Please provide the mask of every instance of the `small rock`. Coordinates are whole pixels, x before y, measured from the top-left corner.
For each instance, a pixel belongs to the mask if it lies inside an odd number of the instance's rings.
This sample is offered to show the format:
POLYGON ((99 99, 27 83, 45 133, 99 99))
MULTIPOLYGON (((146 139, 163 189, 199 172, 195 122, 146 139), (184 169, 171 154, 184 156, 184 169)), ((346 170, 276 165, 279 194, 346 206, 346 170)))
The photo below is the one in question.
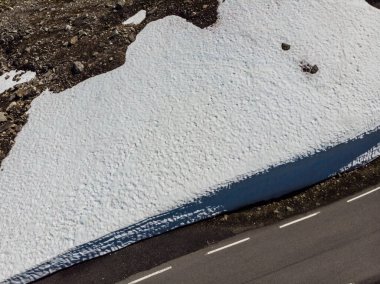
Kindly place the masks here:
POLYGON ((25 52, 28 53, 32 52, 31 51, 31 49, 32 48, 29 47, 25 48, 25 52))
POLYGON ((0 124, 2 122, 6 122, 7 120, 6 113, 4 112, 0 112, 0 124))
POLYGON ((83 72, 85 67, 84 66, 81 62, 77 61, 73 63, 72 68, 72 73, 75 74, 79 74, 83 72))
POLYGON ((318 72, 319 70, 318 66, 316 65, 312 66, 312 67, 310 71, 311 74, 314 74, 318 72))
POLYGON ((282 43, 281 46, 284 51, 285 51, 289 50, 291 46, 290 45, 286 43, 282 43))
POLYGON ((277 209, 275 209, 274 212, 275 214, 279 214, 281 212, 277 209))
POLYGON ((87 33, 85 31, 81 30, 78 32, 78 33, 80 37, 87 36, 87 33))
POLYGON ((317 73, 319 70, 318 66, 317 65, 313 65, 313 66, 310 64, 306 62, 302 61, 301 63, 301 67, 303 72, 307 72, 313 74, 317 73))
POLYGON ((286 209, 288 212, 294 212, 294 209, 291 207, 287 206, 286 209))
POLYGON ((133 33, 132 33, 128 35, 128 39, 130 42, 134 42, 136 39, 136 35, 133 33))
POLYGON ((6 109, 7 113, 9 111, 17 105, 17 103, 13 101, 13 102, 10 103, 6 109))
POLYGON ((119 10, 123 8, 126 4, 126 1, 124 0, 119 0, 116 2, 115 9, 119 10))
POLYGON ((70 39, 70 43, 71 45, 75 45, 78 41, 78 36, 75 36, 70 39))
POLYGON ((72 28, 72 26, 70 25, 66 25, 65 29, 66 31, 70 31, 72 28))

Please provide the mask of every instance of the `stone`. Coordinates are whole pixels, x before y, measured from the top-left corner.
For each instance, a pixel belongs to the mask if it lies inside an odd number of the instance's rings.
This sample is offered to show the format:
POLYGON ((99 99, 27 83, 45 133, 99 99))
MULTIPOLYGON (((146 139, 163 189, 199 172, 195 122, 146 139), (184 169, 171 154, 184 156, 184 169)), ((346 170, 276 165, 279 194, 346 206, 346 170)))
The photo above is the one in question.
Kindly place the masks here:
POLYGON ((80 37, 87 36, 88 35, 87 32, 83 31, 85 30, 80 30, 78 33, 80 37))
POLYGON ((115 9, 119 10, 123 8, 126 4, 126 1, 124 0, 119 0, 116 2, 115 9))
POLYGON ((286 209, 288 212, 292 212, 295 210, 291 207, 287 206, 286 209))
POLYGON ((17 103, 13 101, 13 102, 10 103, 6 109, 7 113, 9 111, 16 106, 17 106, 17 103))
POLYGON ((2 122, 6 122, 7 120, 6 113, 4 112, 0 112, 0 124, 2 122))
POLYGON ((78 36, 75 36, 70 39, 70 44, 73 45, 77 44, 78 40, 78 36))
POLYGON ((285 51, 289 50, 291 46, 290 45, 286 43, 282 43, 281 46, 284 51, 285 51))
POLYGON ((316 74, 319 70, 318 66, 316 65, 312 66, 312 67, 310 71, 311 74, 316 74))
POLYGON ((84 66, 81 62, 77 61, 73 63, 72 68, 72 73, 75 74, 79 74, 83 72, 85 67, 84 66))
POLYGON ((134 42, 136 39, 136 35, 134 33, 130 33, 128 36, 128 40, 131 42, 134 42))

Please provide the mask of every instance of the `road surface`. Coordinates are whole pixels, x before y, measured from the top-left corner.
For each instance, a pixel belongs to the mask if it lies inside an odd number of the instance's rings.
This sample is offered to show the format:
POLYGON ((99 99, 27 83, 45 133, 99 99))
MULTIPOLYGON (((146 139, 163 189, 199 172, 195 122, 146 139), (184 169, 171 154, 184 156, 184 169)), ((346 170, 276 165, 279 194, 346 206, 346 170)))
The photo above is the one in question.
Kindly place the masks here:
POLYGON ((241 283, 380 283, 380 189, 379 185, 349 198, 344 199, 304 215, 285 220, 281 223, 243 233, 207 248, 173 260, 147 271, 136 274, 120 282, 120 284, 135 283, 241 283))

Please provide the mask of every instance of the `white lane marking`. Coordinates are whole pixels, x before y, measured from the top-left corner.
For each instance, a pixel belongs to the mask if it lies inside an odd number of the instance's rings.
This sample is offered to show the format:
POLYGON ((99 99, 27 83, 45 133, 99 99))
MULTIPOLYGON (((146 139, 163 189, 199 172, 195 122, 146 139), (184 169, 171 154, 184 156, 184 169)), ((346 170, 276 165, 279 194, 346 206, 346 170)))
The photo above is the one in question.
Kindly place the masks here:
POLYGON ((314 213, 304 217, 298 219, 282 225, 278 227, 280 228, 280 229, 291 225, 299 222, 313 217, 319 214, 321 212, 317 212, 315 213, 314 213))
POLYGON ((380 187, 379 187, 377 188, 376 188, 365 193, 355 197, 351 199, 347 200, 347 203, 349 203, 365 196, 374 192, 378 190, 380 190, 380 187))
POLYGON ((167 267, 163 269, 150 274, 143 277, 135 280, 131 282, 127 283, 129 284, 133 284, 138 283, 149 278, 162 273, 171 269, 173 268, 170 266, 168 267, 167 267))
POLYGON ((213 254, 214 253, 225 249, 239 244, 247 241, 251 239, 248 237, 246 238, 241 240, 230 244, 219 248, 208 252, 207 251, 207 255, 213 254))

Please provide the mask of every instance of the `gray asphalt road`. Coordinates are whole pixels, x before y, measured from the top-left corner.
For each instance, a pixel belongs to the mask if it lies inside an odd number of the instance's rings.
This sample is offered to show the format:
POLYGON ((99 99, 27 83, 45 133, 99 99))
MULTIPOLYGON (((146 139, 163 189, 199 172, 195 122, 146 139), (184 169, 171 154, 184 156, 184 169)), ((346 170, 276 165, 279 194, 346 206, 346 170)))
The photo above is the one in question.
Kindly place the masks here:
POLYGON ((380 187, 375 187, 366 190, 353 197, 360 197, 353 200, 345 199, 305 215, 286 220, 282 223, 243 233, 207 248, 171 261, 153 269, 135 275, 119 283, 269 283, 380 283, 380 187))

